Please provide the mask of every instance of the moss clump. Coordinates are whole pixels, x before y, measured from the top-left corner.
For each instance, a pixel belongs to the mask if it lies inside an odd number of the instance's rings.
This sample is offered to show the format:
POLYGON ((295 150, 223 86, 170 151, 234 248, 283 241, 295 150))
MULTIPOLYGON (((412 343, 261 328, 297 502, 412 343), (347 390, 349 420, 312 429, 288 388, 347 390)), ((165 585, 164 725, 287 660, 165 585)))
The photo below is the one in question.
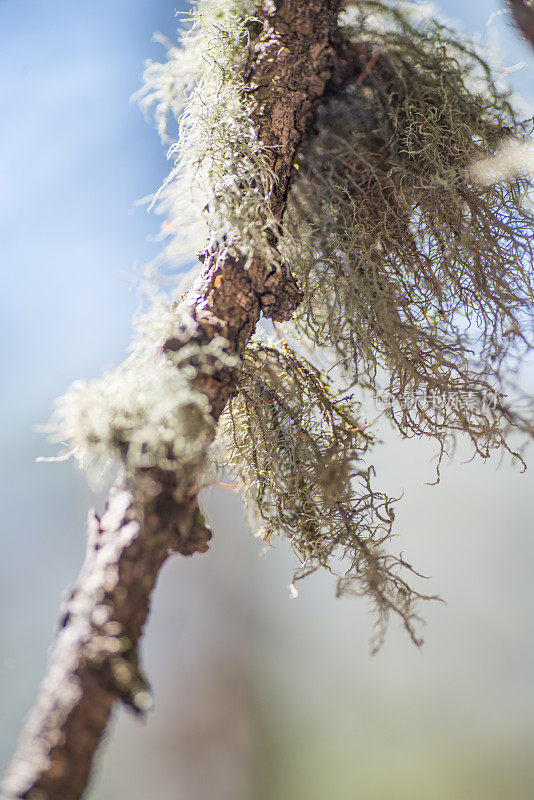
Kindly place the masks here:
POLYGON ((493 153, 505 135, 523 132, 506 94, 496 87, 487 64, 470 44, 436 20, 420 18, 412 5, 360 0, 348 8, 345 30, 361 57, 361 77, 319 109, 316 132, 300 155, 286 215, 283 253, 304 291, 304 302, 297 313, 296 328, 318 346, 331 348, 353 380, 379 393, 386 386, 393 399, 392 418, 403 435, 423 434, 437 438, 443 450, 449 435, 465 431, 481 456, 506 443, 506 430, 514 425, 531 432, 531 416, 519 417, 504 400, 512 369, 531 346, 533 228, 534 218, 528 199, 529 181, 522 176, 484 187, 474 182, 470 167, 473 161, 493 153), (402 402, 406 394, 424 399, 410 404, 402 402), (429 394, 446 400, 437 404, 428 403, 429 394))
POLYGON ((221 435, 225 445, 226 463, 247 486, 247 497, 263 522, 259 537, 269 542, 277 534, 287 535, 301 564, 293 578, 298 580, 321 566, 338 575, 338 594, 352 593, 370 598, 377 613, 375 648, 380 646, 390 612, 396 612, 401 617, 414 642, 420 642, 415 630, 414 602, 420 595, 409 586, 404 577, 412 571, 402 558, 386 553, 383 548, 390 538, 394 516, 391 499, 372 487, 373 469, 362 464, 362 456, 373 441, 358 415, 359 405, 351 395, 337 397, 317 368, 284 345, 274 346, 255 340, 246 349, 238 391, 221 420, 221 435))

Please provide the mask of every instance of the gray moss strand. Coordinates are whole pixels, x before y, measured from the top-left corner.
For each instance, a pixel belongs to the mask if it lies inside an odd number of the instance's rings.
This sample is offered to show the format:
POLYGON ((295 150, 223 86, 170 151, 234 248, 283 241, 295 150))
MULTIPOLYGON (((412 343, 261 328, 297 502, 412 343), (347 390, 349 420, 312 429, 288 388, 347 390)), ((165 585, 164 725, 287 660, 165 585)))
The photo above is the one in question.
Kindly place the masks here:
MULTIPOLYGON (((181 491, 176 494, 177 473, 148 469, 125 483, 123 478, 110 493, 106 513, 100 521, 91 516, 86 564, 66 609, 46 679, 2 788, 7 797, 40 800, 73 800, 80 797, 87 784, 93 759, 115 702, 122 698, 142 710, 146 701, 145 682, 136 667, 137 644, 148 612, 150 596, 160 568, 170 552, 189 554, 206 550, 209 533, 198 510, 195 492, 202 463, 187 482, 179 481, 181 491), (108 636, 113 642, 124 633, 126 651, 119 653, 102 652, 102 625, 111 626, 116 633, 108 636), (161 485, 159 494, 147 499, 146 480, 161 485)), ((346 58, 337 29, 338 0, 316 0, 307 4, 286 0, 275 7, 272 3, 258 4, 257 15, 261 24, 247 81, 260 87, 254 120, 258 135, 277 145, 275 166, 280 172, 279 188, 272 199, 273 209, 281 219, 293 162, 316 106, 331 76, 344 74, 346 58), (279 78, 273 55, 283 50, 279 78), (341 63, 336 64, 336 46, 341 63)), ((195 320, 195 329, 188 339, 202 343, 222 334, 240 355, 253 331, 263 307, 274 309, 279 318, 286 318, 300 298, 284 270, 273 273, 271 265, 259 261, 246 271, 234 247, 210 248, 204 255, 204 268, 192 294, 183 301, 195 320)), ((195 385, 208 396, 215 421, 235 388, 236 368, 221 368, 216 374, 200 376, 195 385)), ((179 335, 168 339, 165 349, 172 351, 184 344, 179 335)))

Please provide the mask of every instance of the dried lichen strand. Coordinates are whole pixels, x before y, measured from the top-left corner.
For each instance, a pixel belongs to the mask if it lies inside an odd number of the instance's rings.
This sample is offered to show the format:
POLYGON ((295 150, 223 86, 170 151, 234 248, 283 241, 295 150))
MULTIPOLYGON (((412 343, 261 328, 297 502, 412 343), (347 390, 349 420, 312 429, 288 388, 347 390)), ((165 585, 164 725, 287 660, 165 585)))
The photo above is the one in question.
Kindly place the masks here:
POLYGON ((337 595, 352 594, 369 599, 376 614, 373 652, 381 646, 390 614, 398 614, 415 645, 422 644, 417 628, 416 602, 430 597, 415 590, 410 584, 416 573, 402 557, 388 553, 385 548, 390 543, 394 518, 393 501, 373 487, 374 470, 361 462, 374 440, 359 419, 361 408, 354 395, 338 394, 326 376, 284 342, 273 346, 256 337, 246 349, 237 394, 230 401, 219 425, 219 441, 222 446, 219 465, 233 470, 238 481, 246 487, 245 501, 262 523, 257 535, 268 542, 277 535, 287 535, 300 563, 294 574, 295 582, 321 567, 337 576, 337 595))

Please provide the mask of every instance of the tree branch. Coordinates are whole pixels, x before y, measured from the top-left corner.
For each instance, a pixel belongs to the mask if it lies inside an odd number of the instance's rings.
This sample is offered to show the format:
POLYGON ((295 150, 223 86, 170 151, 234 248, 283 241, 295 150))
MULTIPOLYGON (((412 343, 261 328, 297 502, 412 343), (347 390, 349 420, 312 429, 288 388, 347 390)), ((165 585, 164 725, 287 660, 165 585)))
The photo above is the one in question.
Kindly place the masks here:
MULTIPOLYGON (((17 752, 7 772, 3 787, 6 797, 33 800, 74 800, 82 795, 89 779, 92 761, 116 701, 120 699, 142 714, 150 704, 149 688, 138 666, 138 645, 149 610, 150 598, 161 566, 171 552, 187 555, 206 551, 211 534, 199 510, 196 495, 198 474, 177 480, 177 473, 151 468, 128 480, 122 475, 110 494, 101 520, 92 511, 89 517, 86 559, 78 581, 65 604, 47 676, 40 689, 38 700, 28 719, 17 752), (161 488, 148 502, 143 487, 148 477, 161 488)), ((276 0, 257 4, 258 28, 246 79, 254 94, 253 120, 259 139, 272 149, 272 166, 277 178, 270 202, 276 219, 282 219, 296 153, 312 121, 314 109, 331 84, 338 85, 357 69, 357 57, 342 40, 336 24, 340 0, 276 0)), ((225 337, 237 355, 241 355, 262 313, 276 320, 288 319, 300 301, 300 293, 288 272, 257 259, 246 269, 237 247, 229 241, 224 247, 208 248, 201 258, 204 269, 183 302, 197 324, 193 337, 179 330, 163 345, 165 350, 176 350, 192 339, 204 344, 218 334, 225 337)), ((232 367, 199 379, 199 386, 208 396, 215 421, 235 389, 238 371, 232 367)))

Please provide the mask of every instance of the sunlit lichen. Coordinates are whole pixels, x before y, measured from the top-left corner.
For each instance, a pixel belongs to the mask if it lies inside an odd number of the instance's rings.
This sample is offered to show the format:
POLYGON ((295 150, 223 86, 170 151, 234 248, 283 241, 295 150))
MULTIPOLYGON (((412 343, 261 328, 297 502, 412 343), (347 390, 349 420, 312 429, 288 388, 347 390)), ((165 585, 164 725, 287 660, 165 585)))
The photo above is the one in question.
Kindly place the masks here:
POLYGON ((168 120, 174 120, 177 134, 167 153, 174 165, 166 181, 154 198, 157 212, 167 216, 161 234, 169 237, 159 261, 176 266, 191 260, 195 253, 204 248, 208 239, 213 243, 231 238, 247 257, 259 256, 277 258, 268 232, 276 226, 268 201, 275 176, 269 164, 265 147, 259 142, 251 119, 249 102, 242 72, 250 50, 250 25, 254 18, 254 3, 243 0, 224 0, 215 4, 203 0, 189 17, 189 26, 181 32, 179 46, 167 45, 167 60, 163 63, 147 63, 143 89, 136 95, 146 113, 152 109, 158 129, 163 138, 168 138, 168 120))
POLYGON ((452 434, 465 432, 483 458, 495 447, 507 447, 506 432, 512 425, 531 432, 533 415, 519 416, 505 399, 513 369, 532 345, 532 300, 533 216, 529 198, 530 181, 519 176, 483 187, 472 178, 471 163, 494 152, 505 135, 524 132, 511 106, 509 94, 497 88, 489 67, 473 46, 433 18, 419 17, 413 5, 361 0, 350 4, 345 29, 361 58, 362 70, 358 79, 319 108, 315 134, 300 154, 285 219, 284 256, 301 285, 305 298, 296 316, 296 330, 321 347, 331 347, 351 378, 379 393, 384 378, 390 395, 399 401, 392 406, 392 418, 402 434, 435 436, 443 450, 452 434), (439 408, 420 401, 408 406, 401 399, 406 393, 427 398, 430 392, 449 398, 439 408), (491 392, 500 399, 495 404, 483 402, 491 392))
MULTIPOLYGON (((146 113, 152 110, 161 137, 170 143, 171 173, 152 201, 165 219, 161 235, 167 240, 157 265, 180 269, 199 250, 231 241, 249 259, 260 258, 277 267, 281 258, 299 281, 304 297, 293 324, 297 337, 325 353, 342 369, 352 391, 338 395, 318 368, 286 346, 254 341, 247 347, 237 390, 219 425, 228 465, 247 486, 247 500, 263 520, 261 536, 269 541, 278 533, 285 533, 300 561, 295 580, 322 566, 338 576, 338 592, 368 596, 377 610, 377 647, 391 611, 399 615, 416 643, 414 600, 421 596, 406 582, 413 570, 401 557, 387 553, 393 522, 392 500, 373 488, 373 469, 365 462, 372 439, 359 415, 361 392, 387 390, 393 401, 389 415, 403 436, 426 435, 437 439, 442 456, 453 436, 464 432, 483 458, 500 446, 510 450, 507 435, 511 427, 532 434, 532 405, 519 413, 507 397, 515 372, 533 345, 532 215, 528 170, 508 169, 503 144, 511 135, 522 140, 530 126, 519 123, 508 94, 497 87, 487 63, 475 47, 412 3, 360 0, 346 4, 340 24, 361 66, 354 79, 320 104, 315 127, 297 158, 285 216, 275 221, 268 203, 276 177, 251 121, 250 88, 245 82, 256 3, 246 0, 200 1, 175 46, 167 42, 167 62, 147 64, 139 99, 146 113), (432 394, 448 399, 441 406, 426 401, 432 394), (415 402, 401 402, 407 392, 415 402), (480 177, 493 167, 491 179, 480 177)), ((215 428, 206 397, 194 385, 204 372, 238 364, 220 339, 207 344, 187 343, 187 332, 194 329, 186 313, 169 303, 160 305, 138 321, 139 333, 130 359, 99 381, 74 385, 59 402, 53 429, 83 463, 100 464, 112 458, 121 459, 131 476, 152 466, 194 476, 202 469, 215 428), (160 350, 180 326, 182 346, 174 353, 160 350)))

